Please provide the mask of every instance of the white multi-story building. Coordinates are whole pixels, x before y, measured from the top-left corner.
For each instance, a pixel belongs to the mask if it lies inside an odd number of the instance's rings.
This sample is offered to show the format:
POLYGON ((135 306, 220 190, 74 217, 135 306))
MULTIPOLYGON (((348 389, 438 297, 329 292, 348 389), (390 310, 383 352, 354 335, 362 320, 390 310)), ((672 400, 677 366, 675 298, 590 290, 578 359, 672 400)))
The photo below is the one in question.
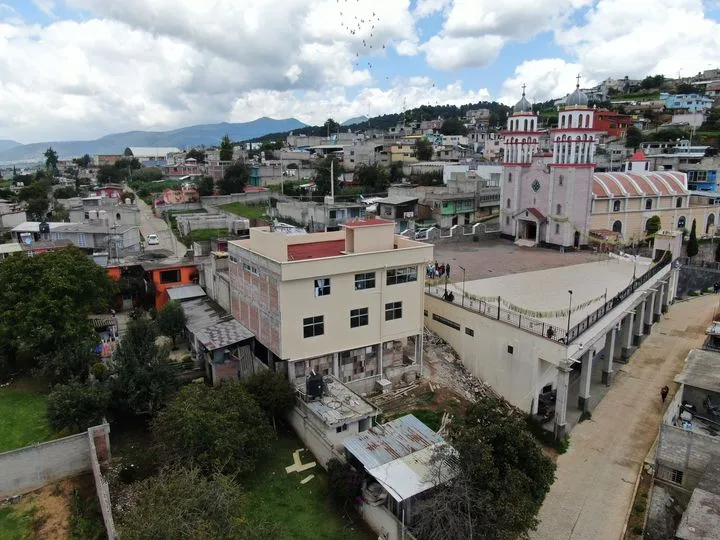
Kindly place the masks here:
POLYGON ((289 380, 301 385, 310 372, 333 375, 357 391, 368 391, 380 380, 383 384, 404 377, 413 376, 421 371, 423 323, 423 288, 426 263, 433 258, 433 246, 394 235, 394 222, 377 219, 346 222, 341 231, 309 234, 301 230, 252 228, 248 240, 233 241, 228 244, 232 315, 256 335, 256 355, 273 369, 287 372, 289 380))

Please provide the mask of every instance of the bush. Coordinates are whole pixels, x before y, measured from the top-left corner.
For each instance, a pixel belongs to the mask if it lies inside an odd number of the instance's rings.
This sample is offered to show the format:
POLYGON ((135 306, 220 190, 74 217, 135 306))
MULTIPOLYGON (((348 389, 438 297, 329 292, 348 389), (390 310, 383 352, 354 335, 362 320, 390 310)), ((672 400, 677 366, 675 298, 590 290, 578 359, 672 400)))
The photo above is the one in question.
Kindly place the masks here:
POLYGON ((592 418, 592 415, 590 411, 584 411, 581 415, 579 419, 579 422, 583 422, 592 418))
POLYGON ((634 505, 633 510, 636 514, 641 514, 645 512, 646 508, 645 504, 639 502, 634 505))
POLYGON ((360 496, 361 491, 363 476, 359 473, 350 465, 342 462, 337 459, 332 459, 327 464, 329 495, 332 502, 342 511, 346 511, 354 506, 356 499, 360 496))
POLYGON ((539 442, 548 447, 552 448, 560 454, 564 454, 567 450, 570 442, 569 435, 565 435, 562 439, 557 440, 553 432, 546 430, 543 426, 543 424, 536 420, 531 414, 526 417, 526 423, 530 431, 539 442))
POLYGON ((48 397, 48 419, 52 427, 59 431, 65 429, 75 432, 80 432, 92 426, 100 424, 108 408, 110 400, 110 391, 98 384, 83 384, 75 382, 65 385, 57 385, 48 397))

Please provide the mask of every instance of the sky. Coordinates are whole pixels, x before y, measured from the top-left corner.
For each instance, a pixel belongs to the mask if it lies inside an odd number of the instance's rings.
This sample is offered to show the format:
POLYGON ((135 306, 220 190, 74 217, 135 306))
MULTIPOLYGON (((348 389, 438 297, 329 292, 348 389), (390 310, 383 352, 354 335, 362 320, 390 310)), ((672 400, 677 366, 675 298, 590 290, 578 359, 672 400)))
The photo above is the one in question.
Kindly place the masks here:
POLYGON ((194 124, 249 121, 259 117, 294 118, 317 125, 329 117, 341 122, 349 118, 398 112, 424 104, 462 104, 494 99, 511 105, 519 99, 523 83, 532 102, 562 97, 573 90, 578 73, 585 88, 610 77, 640 78, 653 73, 688 76, 720 65, 720 0, 149 0, 0 0, 0 137, 25 143, 56 140, 87 139, 128 130, 165 130, 194 124))

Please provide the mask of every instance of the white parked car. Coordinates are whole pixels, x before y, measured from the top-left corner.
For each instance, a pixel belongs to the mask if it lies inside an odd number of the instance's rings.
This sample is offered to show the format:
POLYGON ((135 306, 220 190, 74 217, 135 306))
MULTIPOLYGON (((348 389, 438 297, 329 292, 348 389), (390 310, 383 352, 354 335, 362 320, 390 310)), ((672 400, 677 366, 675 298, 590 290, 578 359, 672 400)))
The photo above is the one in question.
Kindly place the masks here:
POLYGON ((159 237, 155 234, 149 234, 146 239, 148 245, 159 245, 160 241, 159 242, 159 237))

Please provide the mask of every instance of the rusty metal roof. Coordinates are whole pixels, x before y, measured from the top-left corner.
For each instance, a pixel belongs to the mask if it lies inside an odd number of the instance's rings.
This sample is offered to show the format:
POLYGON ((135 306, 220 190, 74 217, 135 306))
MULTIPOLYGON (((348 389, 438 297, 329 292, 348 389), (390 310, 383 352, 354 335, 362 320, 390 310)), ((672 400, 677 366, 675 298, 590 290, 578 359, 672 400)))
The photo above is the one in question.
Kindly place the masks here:
POLYGON ((343 443, 347 451, 353 455, 369 470, 388 463, 424 449, 432 445, 444 442, 443 438, 429 428, 413 415, 409 414, 402 417, 374 427, 356 436, 345 439, 343 443))

